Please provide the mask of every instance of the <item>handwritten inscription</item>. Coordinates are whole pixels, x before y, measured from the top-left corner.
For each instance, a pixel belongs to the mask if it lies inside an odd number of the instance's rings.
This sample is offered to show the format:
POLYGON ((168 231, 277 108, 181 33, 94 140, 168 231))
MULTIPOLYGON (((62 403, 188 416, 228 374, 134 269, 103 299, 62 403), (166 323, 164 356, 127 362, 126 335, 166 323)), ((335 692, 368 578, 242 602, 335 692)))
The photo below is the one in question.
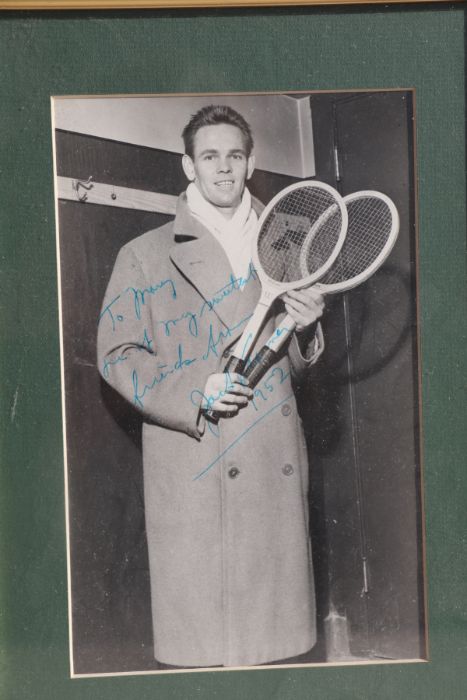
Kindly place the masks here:
MULTIPOLYGON (((280 367, 274 367, 268 376, 263 379, 254 390, 253 396, 248 405, 251 405, 255 412, 259 412, 262 404, 269 401, 276 388, 287 380, 291 373, 280 367)), ((193 390, 190 397, 193 404, 210 411, 214 402, 223 396, 233 388, 230 372, 226 372, 226 376, 225 387, 218 394, 206 396, 203 392, 198 389, 193 390)), ((208 420, 207 423, 207 431, 216 438, 220 437, 219 424, 208 420)))
MULTIPOLYGON (((135 369, 132 373, 133 395, 133 400, 136 406, 143 408, 143 399, 147 392, 155 388, 172 374, 177 371, 189 366, 197 361, 207 361, 212 353, 218 358, 219 354, 218 346, 223 344, 224 340, 231 337, 234 330, 241 327, 251 317, 248 316, 234 326, 222 330, 215 334, 211 323, 210 326, 206 352, 205 350, 200 356, 196 356, 189 359, 184 359, 184 351, 183 344, 178 344, 178 357, 174 364, 158 364, 156 368, 157 372, 153 377, 150 384, 146 384, 141 391, 138 373, 135 369)), ((106 362, 105 369, 108 377, 110 364, 116 364, 118 360, 106 362)), ((139 346, 138 350, 142 350, 142 346, 139 346)), ((152 341, 148 341, 152 346, 152 341)))
POLYGON ((214 460, 200 471, 193 479, 195 481, 201 479, 231 450, 252 430, 265 419, 268 417, 283 404, 293 397, 293 393, 287 394, 287 396, 271 406, 267 411, 263 413, 246 428, 229 444, 218 454, 214 460))
POLYGON ((108 379, 110 375, 110 368, 115 365, 125 361, 128 359, 127 356, 121 355, 117 355, 119 356, 109 359, 110 360, 105 359, 103 365, 103 369, 102 373, 104 378, 108 379))
MULTIPOLYGON (((210 410, 215 402, 227 394, 235 388, 231 376, 230 372, 225 372, 225 384, 224 388, 215 394, 207 395, 198 389, 193 390, 190 395, 190 399, 193 404, 205 410, 210 410)), ((245 385, 248 380, 244 380, 245 385)))
POLYGON ((197 314, 192 311, 185 311, 178 317, 174 318, 170 318, 166 320, 156 322, 156 325, 163 326, 164 330, 165 336, 170 336, 171 332, 180 322, 187 321, 188 330, 191 336, 198 337, 198 325, 197 314))
MULTIPOLYGON (((197 309, 185 310, 178 316, 155 321, 155 325, 162 328, 165 336, 170 336, 173 330, 185 322, 191 336, 198 337, 200 320, 209 312, 211 312, 228 297, 232 294, 240 291, 252 281, 258 279, 256 271, 251 262, 246 277, 236 277, 231 273, 228 283, 214 293, 212 297, 202 302, 197 309)), ((129 294, 133 309, 133 318, 141 320, 142 306, 146 305, 148 296, 153 296, 165 290, 169 291, 169 300, 177 298, 176 285, 172 279, 164 279, 142 289, 133 287, 128 287, 108 303, 102 310, 98 320, 98 325, 105 319, 111 323, 112 331, 116 330, 117 323, 121 323, 126 320, 122 312, 122 304, 127 301, 129 294)), ((163 296, 160 301, 166 306, 167 297, 163 296)))
POLYGON ((173 300, 177 297, 175 284, 171 279, 167 279, 143 289, 133 288, 135 287, 128 287, 125 291, 130 293, 133 297, 135 313, 137 319, 141 319, 141 306, 146 304, 146 296, 156 294, 159 290, 163 289, 167 284, 173 300))
POLYGON ((117 313, 115 309, 112 310, 112 308, 120 299, 122 295, 118 295, 105 306, 101 312, 98 321, 98 325, 102 319, 109 318, 112 325, 112 330, 114 331, 116 327, 116 321, 123 322, 124 318, 122 314, 117 313))
POLYGON ((157 364, 157 372, 153 377, 150 383, 141 385, 137 371, 135 368, 132 373, 133 395, 133 401, 136 406, 144 409, 143 400, 146 394, 173 374, 182 370, 195 362, 197 358, 184 358, 182 345, 178 344, 178 356, 175 362, 167 364, 157 364))
MULTIPOLYGON (((257 279, 257 274, 251 262, 246 277, 236 277, 231 273, 228 283, 221 288, 208 300, 203 301, 197 310, 184 310, 181 315, 154 321, 154 328, 161 328, 166 337, 170 337, 174 330, 182 323, 186 323, 189 334, 193 337, 199 337, 200 323, 209 323, 207 342, 199 357, 192 358, 192 362, 199 360, 207 361, 213 356, 218 358, 227 340, 250 319, 251 313, 233 326, 217 330, 217 326, 209 322, 208 312, 211 311, 230 295, 241 290, 250 282, 257 279)), ((172 279, 164 279, 143 288, 129 286, 104 306, 98 319, 98 323, 105 321, 110 322, 112 331, 116 332, 117 324, 122 324, 127 320, 135 322, 142 320, 142 307, 146 305, 148 297, 166 292, 161 298, 161 308, 168 308, 171 300, 175 300, 177 296, 176 285, 172 279), (128 298, 131 303, 131 314, 128 318, 128 298)), ((131 377, 136 405, 141 408, 143 403, 143 397, 179 368, 168 364, 160 364, 156 367, 157 371, 149 384, 144 384, 143 390, 139 391, 140 381, 137 370, 131 372, 131 377)), ((128 355, 123 353, 115 357, 105 358, 101 372, 105 378, 109 379, 113 367, 120 364, 128 359, 128 355)), ((154 354, 153 339, 145 327, 143 334, 143 339, 130 345, 132 349, 145 350, 154 354)), ((180 344, 180 351, 183 356, 183 344, 180 344)))
MULTIPOLYGON (((251 313, 231 326, 219 326, 218 320, 210 322, 209 314, 233 293, 239 293, 250 281, 258 279, 252 264, 246 277, 236 277, 232 274, 228 282, 209 299, 203 301, 198 308, 181 310, 178 305, 178 315, 168 315, 163 320, 154 311, 155 306, 151 304, 151 313, 160 318, 150 319, 143 310, 148 304, 149 298, 157 297, 161 309, 168 310, 172 301, 177 299, 176 284, 170 279, 161 280, 143 288, 129 286, 107 303, 99 316, 98 323, 109 323, 111 332, 120 331, 116 337, 115 350, 104 359, 102 370, 103 377, 111 382, 111 373, 124 364, 124 375, 129 377, 132 401, 136 408, 144 410, 148 395, 163 384, 187 372, 192 365, 210 361, 221 356, 223 349, 234 335, 238 336, 244 326, 251 317, 251 313), (167 358, 167 351, 159 360, 157 341, 152 334, 158 330, 166 337, 170 337, 180 330, 198 339, 195 352, 191 343, 189 355, 185 350, 183 342, 173 341, 174 356, 167 358), (142 352, 153 358, 141 364, 136 357, 142 352), (130 323, 130 335, 126 338, 122 324, 126 322, 130 323), (130 338, 141 323, 141 335, 138 339, 130 338)), ((292 394, 278 400, 274 398, 275 389, 289 377, 289 373, 278 367, 274 367, 255 389, 253 396, 244 410, 249 410, 252 418, 250 424, 205 467, 196 475, 195 479, 201 478, 230 450, 249 432, 287 400, 291 398, 292 394)), ((215 395, 206 395, 201 387, 190 390, 185 398, 196 406, 209 410, 215 402, 234 388, 231 375, 226 372, 224 388, 215 395)), ((206 439, 219 437, 220 424, 207 421, 206 439)), ((277 340, 287 329, 279 328, 276 334, 277 340)), ((248 338, 244 347, 249 347, 250 343, 248 338)))
POLYGON ((177 298, 175 283, 170 279, 166 279, 158 282, 143 289, 132 287, 127 288, 108 303, 102 310, 98 318, 98 326, 103 319, 108 319, 112 325, 112 330, 115 331, 117 322, 122 323, 125 319, 120 308, 120 314, 118 307, 118 302, 129 295, 133 303, 135 319, 141 320, 141 307, 146 304, 147 295, 153 295, 167 287, 168 287, 172 300, 177 298))
POLYGON ((272 350, 276 344, 284 334, 288 334, 291 329, 283 325, 281 325, 276 328, 274 332, 269 339, 267 345, 272 350))
MULTIPOLYGON (((110 370, 112 367, 128 360, 128 355, 122 354, 104 360, 102 370, 102 375, 107 380, 110 376, 110 370)), ((145 327, 141 342, 134 347, 139 351, 147 351, 152 354, 154 354, 153 347, 153 341, 150 337, 147 329, 145 327)))
POLYGON ((235 278, 233 274, 230 275, 229 282, 219 290, 217 290, 211 299, 204 302, 201 307, 199 312, 199 316, 202 317, 205 311, 212 311, 216 306, 224 301, 226 297, 230 296, 232 293, 242 290, 250 281, 258 279, 257 273, 252 263, 250 263, 247 276, 235 278))
POLYGON ((274 367, 268 377, 267 377, 255 388, 251 403, 255 411, 259 411, 259 405, 269 400, 270 396, 275 390, 276 386, 284 383, 290 375, 290 372, 286 372, 282 367, 274 367))
POLYGON ((251 313, 238 323, 232 327, 228 327, 224 330, 214 333, 212 324, 210 324, 207 348, 202 357, 206 362, 212 353, 216 358, 219 357, 218 349, 220 345, 223 345, 225 340, 231 337, 234 331, 240 328, 251 318, 251 313))

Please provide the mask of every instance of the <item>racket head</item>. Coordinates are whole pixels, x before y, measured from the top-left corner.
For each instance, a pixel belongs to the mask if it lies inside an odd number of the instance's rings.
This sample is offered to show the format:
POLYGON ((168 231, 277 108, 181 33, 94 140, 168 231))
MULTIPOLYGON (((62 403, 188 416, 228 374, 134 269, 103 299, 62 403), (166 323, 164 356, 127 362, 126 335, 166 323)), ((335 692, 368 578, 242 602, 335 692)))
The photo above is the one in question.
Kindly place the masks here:
POLYGON ((263 292, 267 289, 272 299, 290 289, 296 289, 313 284, 329 270, 335 261, 344 243, 348 221, 348 213, 343 198, 332 186, 313 180, 309 180, 296 183, 282 190, 268 203, 259 220, 253 255, 253 262, 263 287, 263 292))
POLYGON ((329 294, 347 291, 357 286, 365 281, 375 273, 388 257, 397 239, 400 225, 399 215, 396 207, 392 200, 385 194, 372 190, 366 190, 353 193, 343 198, 348 211, 348 223, 347 234, 343 245, 338 254, 334 263, 315 285, 322 294, 329 294))

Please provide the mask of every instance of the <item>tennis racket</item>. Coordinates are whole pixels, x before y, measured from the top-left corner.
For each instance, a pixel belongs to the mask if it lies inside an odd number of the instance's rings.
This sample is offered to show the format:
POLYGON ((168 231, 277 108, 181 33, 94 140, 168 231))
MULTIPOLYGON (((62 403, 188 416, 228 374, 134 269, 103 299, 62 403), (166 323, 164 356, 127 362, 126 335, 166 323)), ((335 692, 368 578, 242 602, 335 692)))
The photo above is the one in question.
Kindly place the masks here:
MULTIPOLYGON (((377 271, 388 257, 397 239, 399 231, 399 217, 397 209, 391 199, 384 194, 374 191, 361 191, 343 197, 348 213, 348 227, 344 243, 333 264, 315 284, 315 288, 323 294, 332 294, 347 291, 363 283, 377 271)), ((272 365, 277 361, 278 352, 296 327, 291 315, 287 315, 279 325, 266 343, 243 371, 243 376, 248 378, 250 388, 254 387, 272 365)), ((303 265, 306 257, 306 246, 302 249, 303 265)))
MULTIPOLYGON (((253 263, 261 283, 262 290, 258 304, 231 356, 224 371, 242 373, 251 350, 266 316, 274 301, 287 290, 310 286, 324 275, 335 261, 343 245, 347 229, 348 215, 343 199, 336 190, 327 184, 316 181, 302 181, 286 188, 277 194, 266 207, 259 220, 253 253, 253 263)), ((231 415, 210 411, 206 413, 212 418, 231 415)))

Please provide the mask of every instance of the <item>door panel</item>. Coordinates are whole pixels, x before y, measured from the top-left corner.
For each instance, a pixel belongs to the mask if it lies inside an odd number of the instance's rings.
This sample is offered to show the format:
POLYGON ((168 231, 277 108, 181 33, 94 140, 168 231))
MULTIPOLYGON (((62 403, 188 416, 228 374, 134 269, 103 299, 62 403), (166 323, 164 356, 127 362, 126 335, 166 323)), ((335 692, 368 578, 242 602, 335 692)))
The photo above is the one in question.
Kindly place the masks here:
POLYGON ((422 621, 423 610, 421 544, 416 312, 415 245, 411 128, 411 93, 385 92, 328 98, 315 102, 314 125, 322 128, 322 140, 317 132, 317 172, 346 194, 363 189, 378 189, 393 198, 402 222, 398 241, 385 266, 359 289, 329 300, 325 324, 327 348, 322 368, 323 375, 314 380, 321 411, 315 407, 311 420, 314 467, 322 479, 324 516, 321 523, 327 549, 328 605, 347 617, 352 654, 394 658, 419 657, 423 644, 422 621), (338 151, 339 179, 334 168, 334 145, 338 151), (333 137, 329 133, 329 120, 333 122, 333 137))
POLYGON ((353 362, 357 370, 373 365, 373 370, 354 378, 356 409, 356 425, 359 447, 359 468, 362 478, 362 500, 368 564, 369 590, 367 594, 369 649, 374 655, 386 657, 417 656, 420 652, 420 607, 419 496, 418 407, 416 337, 415 277, 414 273, 415 245, 410 129, 412 115, 410 93, 388 92, 336 101, 336 124, 337 146, 340 157, 341 185, 344 194, 365 188, 378 189, 393 199, 399 211, 401 226, 399 238, 386 266, 359 290, 359 300, 348 295, 351 327, 355 327, 359 345, 352 343, 353 362), (365 310, 365 325, 361 323, 359 309, 363 306, 365 310))

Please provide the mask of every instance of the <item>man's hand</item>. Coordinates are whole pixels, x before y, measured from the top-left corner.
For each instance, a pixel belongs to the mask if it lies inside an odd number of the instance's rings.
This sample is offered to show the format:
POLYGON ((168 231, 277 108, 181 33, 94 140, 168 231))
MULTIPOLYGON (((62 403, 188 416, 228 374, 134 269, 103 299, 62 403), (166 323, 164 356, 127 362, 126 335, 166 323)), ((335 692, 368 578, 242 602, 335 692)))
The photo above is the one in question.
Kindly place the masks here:
POLYGON ((248 400, 253 397, 253 391, 248 386, 248 380, 243 377, 239 374, 226 372, 222 373, 211 374, 207 380, 201 404, 201 409, 206 410, 212 410, 222 413, 233 412, 237 413, 240 409, 248 404, 248 400))
POLYGON ((299 334, 319 319, 323 313, 325 304, 323 296, 313 287, 310 287, 296 291, 291 290, 282 296, 287 311, 296 323, 296 330, 299 334))

